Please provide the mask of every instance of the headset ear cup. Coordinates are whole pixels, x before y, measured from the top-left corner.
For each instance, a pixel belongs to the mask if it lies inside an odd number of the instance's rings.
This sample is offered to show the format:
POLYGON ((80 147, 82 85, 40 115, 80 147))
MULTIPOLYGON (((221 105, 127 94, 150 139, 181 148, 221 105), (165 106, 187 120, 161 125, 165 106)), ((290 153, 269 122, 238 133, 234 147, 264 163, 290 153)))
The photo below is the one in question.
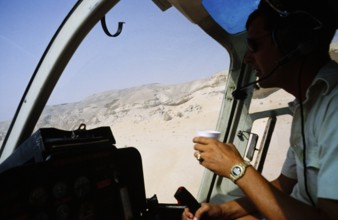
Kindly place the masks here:
POLYGON ((302 18, 298 15, 297 17, 293 16, 289 16, 287 17, 281 18, 279 23, 276 27, 272 33, 272 37, 276 45, 283 54, 286 54, 296 50, 298 50, 299 54, 304 55, 308 54, 315 48, 316 44, 316 39, 315 41, 317 35, 314 27, 312 18, 302 15, 302 18), (304 26, 304 24, 309 24, 308 26, 304 26))
POLYGON ((283 54, 287 54, 293 51, 298 50, 299 54, 305 55, 309 53, 313 50, 314 46, 313 39, 312 41, 311 37, 306 37, 306 39, 300 36, 304 34, 304 32, 299 33, 299 30, 295 30, 291 31, 291 29, 285 30, 286 29, 282 30, 280 29, 273 32, 273 39, 275 44, 278 48, 283 54))
POLYGON ((296 36, 292 36, 295 34, 291 34, 291 29, 286 27, 282 27, 278 26, 273 32, 273 38, 274 42, 277 47, 282 53, 282 54, 286 54, 298 47, 298 42, 296 42, 296 36))
POLYGON ((299 52, 299 54, 304 55, 310 54, 316 47, 316 45, 317 45, 315 40, 313 39, 310 40, 302 42, 299 44, 297 49, 299 52))

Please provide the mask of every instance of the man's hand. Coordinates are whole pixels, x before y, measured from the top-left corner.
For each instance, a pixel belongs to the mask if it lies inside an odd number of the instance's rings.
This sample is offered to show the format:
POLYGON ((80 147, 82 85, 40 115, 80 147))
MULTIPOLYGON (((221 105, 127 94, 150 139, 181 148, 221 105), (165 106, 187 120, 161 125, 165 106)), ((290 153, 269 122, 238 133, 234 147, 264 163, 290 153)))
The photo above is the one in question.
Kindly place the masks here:
POLYGON ((213 220, 224 219, 222 215, 222 209, 221 205, 215 205, 207 203, 202 203, 200 208, 194 214, 190 212, 190 211, 187 207, 184 211, 182 215, 182 220, 199 220, 208 219, 213 220))
POLYGON ((238 164, 244 162, 242 157, 236 148, 233 144, 226 144, 214 139, 203 137, 196 137, 192 140, 195 143, 194 148, 196 150, 195 157, 200 153, 200 164, 217 174, 221 176, 229 178, 231 169, 233 165, 238 164))

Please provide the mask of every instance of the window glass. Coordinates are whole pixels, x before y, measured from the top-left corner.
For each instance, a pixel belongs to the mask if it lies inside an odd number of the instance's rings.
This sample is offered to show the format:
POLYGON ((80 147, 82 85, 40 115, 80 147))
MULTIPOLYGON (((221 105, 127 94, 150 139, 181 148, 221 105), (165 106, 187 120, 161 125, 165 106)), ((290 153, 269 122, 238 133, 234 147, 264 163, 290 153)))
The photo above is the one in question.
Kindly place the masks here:
POLYGON ((259 0, 252 1, 242 0, 202 0, 203 5, 215 21, 227 32, 231 34, 235 34, 241 32, 245 30, 245 24, 248 16, 251 12, 257 8, 259 0))
POLYGON ((0 109, 0 145, 1 145, 9 127, 10 121, 14 115, 18 105, 29 81, 44 51, 55 32, 65 17, 76 2, 76 0, 66 0, 54 1, 36 0, 27 2, 19 0, 12 0, 10 1, 0 1, 0 27, 1 31, 0 36, 0 98, 1 102, 0 109))
POLYGON ((160 202, 176 202, 173 196, 178 187, 183 185, 196 196, 204 169, 193 156, 193 146, 192 139, 198 129, 215 129, 224 93, 229 59, 226 50, 217 43, 202 30, 188 20, 173 7, 163 13, 152 1, 130 1, 119 2, 106 16, 107 25, 111 32, 115 32, 119 21, 125 22, 121 34, 115 38, 110 38, 104 34, 100 24, 96 25, 82 43, 63 73, 36 127, 54 127, 69 130, 78 128, 81 123, 85 123, 88 129, 101 126, 110 126, 116 140, 117 148, 135 147, 140 151, 142 158, 147 198, 156 194, 160 202))
MULTIPOLYGON (((273 180, 279 176, 286 154, 287 150, 289 147, 289 139, 292 120, 292 116, 289 114, 284 114, 276 117, 276 122, 268 149, 266 155, 262 173, 268 180, 273 180)), ((252 99, 249 110, 250 114, 257 114, 274 109, 288 108, 288 103, 294 101, 294 96, 293 96, 281 89, 271 88, 273 89, 266 89, 260 88, 259 90, 255 90, 252 99)), ((258 140, 253 158, 253 163, 258 169, 261 158, 264 158, 264 145, 263 139, 266 134, 269 123, 269 117, 258 118, 258 119, 253 122, 251 133, 258 135, 258 140)))
POLYGON ((67 129, 74 129, 82 123, 86 123, 88 128, 102 126, 110 126, 117 142, 117 147, 135 146, 140 152, 142 157, 147 197, 156 194, 160 202, 175 202, 173 195, 177 188, 182 185, 186 186, 192 193, 197 194, 203 169, 196 161, 193 155, 193 148, 192 139, 197 129, 215 129, 225 85, 225 70, 228 65, 228 57, 225 50, 196 26, 191 23, 177 11, 172 8, 163 13, 151 2, 122 1, 106 16, 107 23, 112 27, 119 21, 124 21, 125 25, 120 36, 116 38, 109 38, 104 35, 100 25, 97 25, 84 41, 65 71, 40 120, 39 126, 52 126, 67 129))

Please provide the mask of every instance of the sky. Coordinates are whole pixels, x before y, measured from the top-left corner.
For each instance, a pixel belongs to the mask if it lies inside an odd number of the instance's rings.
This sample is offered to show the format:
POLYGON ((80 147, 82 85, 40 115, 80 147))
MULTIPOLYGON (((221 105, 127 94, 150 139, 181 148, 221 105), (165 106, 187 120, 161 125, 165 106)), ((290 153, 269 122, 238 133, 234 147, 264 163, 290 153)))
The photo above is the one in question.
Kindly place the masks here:
MULTIPOLYGON (((198 27, 192 23, 173 7, 163 12, 150 0, 122 0, 106 15, 107 25, 111 32, 115 32, 119 21, 125 22, 121 35, 115 38, 110 38, 105 35, 100 24, 97 24, 82 43, 67 66, 48 102, 49 105, 78 101, 94 93, 115 89, 121 89, 150 83, 173 84, 204 78, 228 68, 229 62, 228 56, 225 50, 198 27)), ((10 120, 14 113, 22 95, 47 45, 64 18, 76 2, 75 0, 32 0, 28 1, 16 0, 0 0, 0 98, 1 102, 0 111, 0 121, 10 120)))
MULTIPOLYGON (((196 25, 192 23, 173 7, 163 12, 150 0, 122 0, 106 14, 107 27, 111 32, 115 32, 119 21, 126 22, 120 36, 113 38, 107 37, 104 33, 100 24, 97 24, 84 40, 70 61, 56 86, 55 90, 48 101, 48 105, 53 105, 79 101, 95 93, 138 86, 151 83, 174 84, 205 78, 228 68, 229 64, 229 58, 226 50, 204 32, 196 25)), ((22 95, 44 51, 60 24, 76 2, 76 0, 0 0, 0 113, 0 121, 9 120, 13 117, 22 95)))

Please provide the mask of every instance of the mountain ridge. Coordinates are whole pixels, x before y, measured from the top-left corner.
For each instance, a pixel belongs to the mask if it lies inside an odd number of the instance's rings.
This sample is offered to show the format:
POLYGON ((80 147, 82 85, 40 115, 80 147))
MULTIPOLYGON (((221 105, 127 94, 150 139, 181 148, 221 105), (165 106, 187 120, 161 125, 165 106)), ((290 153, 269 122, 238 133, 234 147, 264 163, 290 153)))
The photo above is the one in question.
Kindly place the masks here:
MULTIPOLYGON (((170 85, 163 85, 158 83, 154 83, 117 90, 111 90, 91 95, 77 102, 65 103, 54 105, 47 105, 43 111, 36 127, 56 127, 68 130, 76 129, 81 123, 85 123, 89 127, 101 126, 104 121, 111 123, 122 118, 127 116, 128 112, 148 110, 148 115, 156 116, 156 111, 161 112, 160 108, 178 106, 186 103, 194 97, 194 93, 203 91, 206 93, 224 93, 227 72, 223 70, 207 78, 188 82, 170 85), (157 110, 153 108, 159 108, 157 110)), ((9 126, 9 122, 0 122, 0 141, 1 143, 9 126)), ((163 120, 170 120, 175 116, 180 117, 183 113, 174 114, 162 112, 163 120)))

